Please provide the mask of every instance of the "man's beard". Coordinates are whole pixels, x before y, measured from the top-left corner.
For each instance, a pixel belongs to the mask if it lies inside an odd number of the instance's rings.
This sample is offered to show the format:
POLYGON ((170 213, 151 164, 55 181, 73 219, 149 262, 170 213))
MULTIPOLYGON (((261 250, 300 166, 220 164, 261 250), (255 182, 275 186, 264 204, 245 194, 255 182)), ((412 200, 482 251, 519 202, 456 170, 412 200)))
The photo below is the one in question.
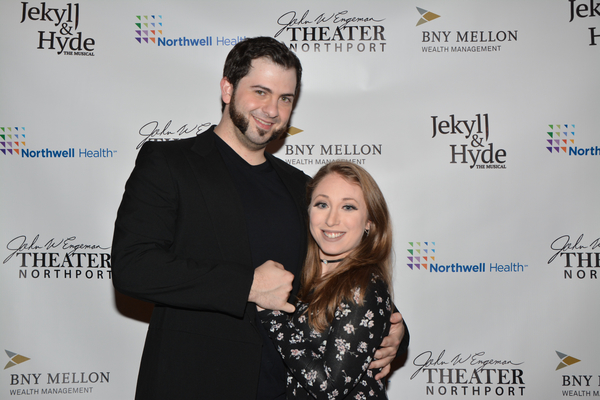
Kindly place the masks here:
MULTIPOLYGON (((248 142, 259 148, 263 148, 267 146, 271 142, 279 137, 288 130, 287 126, 282 127, 278 130, 275 130, 271 136, 266 142, 258 144, 251 141, 246 134, 249 126, 249 120, 241 113, 237 109, 235 105, 235 93, 234 93, 229 104, 229 114, 232 121, 235 127, 246 137, 248 142)), ((257 127, 257 132, 260 137, 263 137, 269 133, 257 127)))

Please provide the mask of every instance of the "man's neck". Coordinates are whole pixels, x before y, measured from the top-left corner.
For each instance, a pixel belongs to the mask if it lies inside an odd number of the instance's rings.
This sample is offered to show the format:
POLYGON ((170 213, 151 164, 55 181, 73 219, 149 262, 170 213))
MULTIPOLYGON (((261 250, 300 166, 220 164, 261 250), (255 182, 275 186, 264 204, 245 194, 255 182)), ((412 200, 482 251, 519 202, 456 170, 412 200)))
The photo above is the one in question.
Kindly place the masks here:
POLYGON ((266 158, 264 154, 265 149, 263 148, 255 150, 249 148, 242 143, 240 141, 236 135, 234 129, 237 129, 231 123, 221 120, 221 122, 215 127, 214 132, 238 154, 242 158, 251 165, 259 165, 265 162, 266 158))

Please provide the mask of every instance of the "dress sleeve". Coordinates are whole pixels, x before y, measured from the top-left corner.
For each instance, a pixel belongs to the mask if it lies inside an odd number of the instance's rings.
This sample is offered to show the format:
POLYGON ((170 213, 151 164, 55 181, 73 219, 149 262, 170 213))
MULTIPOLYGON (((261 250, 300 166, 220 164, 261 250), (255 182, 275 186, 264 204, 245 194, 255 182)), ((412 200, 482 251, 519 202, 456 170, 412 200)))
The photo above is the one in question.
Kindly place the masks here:
MULTIPOLYGON (((353 302, 344 302, 338 308, 326 335, 322 335, 309 328, 307 318, 304 312, 306 305, 299 306, 296 312, 289 318, 281 312, 265 311, 261 312, 262 322, 274 341, 286 364, 297 381, 317 399, 342 399, 358 384, 365 373, 372 374, 368 367, 376 350, 389 330, 389 320, 392 309, 392 302, 385 283, 379 280, 371 283, 367 289, 362 306, 353 302)), ((356 288, 354 296, 358 296, 360 289, 356 288)))

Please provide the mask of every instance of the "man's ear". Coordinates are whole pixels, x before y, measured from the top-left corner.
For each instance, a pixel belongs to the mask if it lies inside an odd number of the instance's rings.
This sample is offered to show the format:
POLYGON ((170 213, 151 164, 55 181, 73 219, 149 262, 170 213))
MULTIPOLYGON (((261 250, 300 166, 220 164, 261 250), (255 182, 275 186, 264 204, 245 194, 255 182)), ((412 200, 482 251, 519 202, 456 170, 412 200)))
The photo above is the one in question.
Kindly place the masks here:
POLYGON ((229 104, 233 95, 233 86, 228 80, 226 77, 223 77, 220 83, 221 92, 222 100, 225 104, 229 104))

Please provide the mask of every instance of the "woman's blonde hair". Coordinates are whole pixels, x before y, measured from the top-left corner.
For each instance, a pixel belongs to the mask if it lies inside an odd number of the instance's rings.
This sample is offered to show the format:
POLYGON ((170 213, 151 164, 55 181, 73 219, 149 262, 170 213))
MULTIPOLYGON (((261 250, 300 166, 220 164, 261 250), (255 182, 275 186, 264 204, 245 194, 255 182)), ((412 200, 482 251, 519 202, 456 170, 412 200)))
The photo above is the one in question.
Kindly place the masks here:
MULTIPOLYGON (((361 242, 339 264, 333 271, 325 276, 321 276, 322 269, 318 246, 313 237, 309 234, 307 255, 302 272, 302 281, 299 297, 301 301, 309 304, 307 311, 309 323, 314 329, 322 332, 332 321, 336 309, 342 301, 352 301, 355 288, 367 288, 374 273, 386 283, 391 292, 392 282, 392 230, 388 208, 383 195, 376 182, 368 172, 354 163, 342 161, 334 161, 322 167, 307 186, 307 202, 312 208, 312 196, 315 189, 324 178, 331 174, 337 174, 349 183, 358 185, 361 189, 366 203, 368 219, 371 223, 369 231, 364 233, 361 242)), ((360 291, 359 303, 363 300, 364 290, 360 291)))

